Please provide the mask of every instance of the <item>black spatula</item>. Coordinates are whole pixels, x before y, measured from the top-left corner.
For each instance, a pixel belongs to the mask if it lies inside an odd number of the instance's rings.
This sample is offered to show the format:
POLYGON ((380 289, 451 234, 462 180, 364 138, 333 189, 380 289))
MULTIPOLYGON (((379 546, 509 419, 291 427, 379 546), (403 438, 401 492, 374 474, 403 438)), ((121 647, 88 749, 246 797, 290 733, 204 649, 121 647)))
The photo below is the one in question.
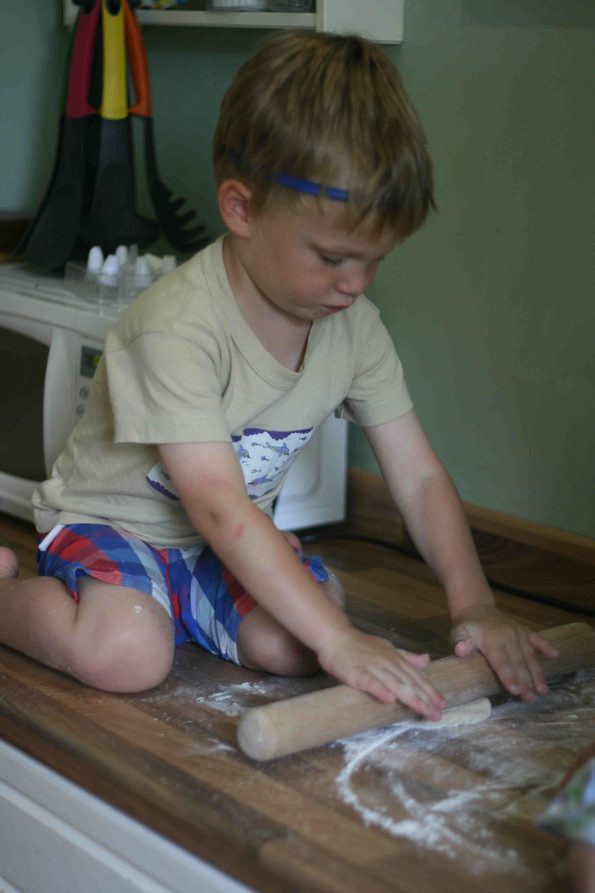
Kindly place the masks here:
POLYGON ((97 114, 97 109, 89 105, 88 96, 96 37, 101 7, 100 0, 92 0, 79 12, 70 54, 65 110, 61 118, 57 150, 51 179, 40 207, 17 249, 17 253, 24 253, 27 262, 42 271, 50 271, 62 267, 71 256, 76 242, 83 201, 85 177, 85 130, 88 117, 97 114))
POLYGON ((147 179, 149 191, 154 207, 158 222, 170 244, 177 250, 183 253, 192 253, 205 246, 209 240, 202 225, 195 221, 196 211, 190 210, 180 213, 185 202, 183 198, 174 198, 173 193, 161 180, 158 172, 153 133, 152 107, 150 91, 147 59, 141 32, 135 17, 126 0, 122 0, 124 6, 127 47, 136 94, 137 102, 129 111, 141 119, 144 127, 144 142, 147 179), (195 225, 187 226, 193 220, 195 225))
POLYGON ((135 207, 134 172, 130 123, 128 116, 124 11, 121 3, 116 0, 102 0, 103 67, 100 140, 95 183, 90 211, 82 220, 79 230, 80 239, 89 246, 99 244, 106 253, 113 252, 119 244, 136 244, 143 249, 159 237, 159 228, 155 222, 138 214, 135 207))

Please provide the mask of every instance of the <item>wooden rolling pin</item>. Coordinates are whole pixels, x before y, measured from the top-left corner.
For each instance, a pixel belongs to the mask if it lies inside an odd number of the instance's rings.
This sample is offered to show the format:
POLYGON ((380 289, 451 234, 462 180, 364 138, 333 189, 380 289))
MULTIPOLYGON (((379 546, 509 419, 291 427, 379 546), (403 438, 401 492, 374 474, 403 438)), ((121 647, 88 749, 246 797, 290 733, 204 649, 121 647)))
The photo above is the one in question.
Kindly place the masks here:
MULTIPOLYGON (((400 704, 385 704, 365 693, 344 685, 338 685, 300 696, 247 710, 239 723, 238 738, 241 749, 254 760, 265 761, 317 746, 370 729, 412 718, 418 714, 400 704)), ((506 692, 481 654, 477 653, 463 659, 451 656, 431 662, 425 672, 426 676, 447 701, 450 708, 479 698, 506 692)), ((539 632, 560 652, 556 660, 539 659, 547 679, 595 665, 595 629, 584 623, 576 622, 539 632)))

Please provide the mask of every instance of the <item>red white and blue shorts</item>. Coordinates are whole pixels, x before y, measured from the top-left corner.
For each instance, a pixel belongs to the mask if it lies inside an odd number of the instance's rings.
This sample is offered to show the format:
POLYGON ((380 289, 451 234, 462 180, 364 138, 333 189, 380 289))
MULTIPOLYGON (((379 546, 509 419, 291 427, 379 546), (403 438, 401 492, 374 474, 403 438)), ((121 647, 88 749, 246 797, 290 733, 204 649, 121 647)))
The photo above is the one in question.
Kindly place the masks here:
MULTIPOLYGON (((37 557, 40 576, 50 576, 61 580, 74 600, 78 601, 78 577, 86 575, 108 584, 136 589, 156 599, 167 612, 174 624, 176 646, 193 641, 214 654, 239 664, 236 635, 241 621, 257 604, 223 565, 209 547, 188 549, 157 548, 120 529, 98 524, 56 525, 39 543, 37 557)), ((298 551, 299 557, 317 582, 323 583, 328 580, 328 572, 318 557, 306 557, 298 551)))

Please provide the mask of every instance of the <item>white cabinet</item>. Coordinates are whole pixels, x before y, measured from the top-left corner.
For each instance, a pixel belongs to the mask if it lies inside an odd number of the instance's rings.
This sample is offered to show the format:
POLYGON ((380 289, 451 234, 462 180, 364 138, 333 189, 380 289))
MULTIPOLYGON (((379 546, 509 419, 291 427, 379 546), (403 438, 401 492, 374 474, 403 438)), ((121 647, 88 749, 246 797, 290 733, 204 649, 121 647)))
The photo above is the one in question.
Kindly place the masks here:
MULTIPOLYGON (((402 42, 403 36, 404 0, 316 0, 316 12, 308 13, 265 12, 212 12, 184 10, 183 5, 176 9, 156 10, 136 10, 139 23, 148 25, 277 29, 305 28, 320 31, 353 32, 361 34, 377 42, 393 44, 402 42)), ((65 24, 73 24, 78 7, 70 0, 63 0, 65 24)))
POLYGON ((253 893, 249 888, 117 810, 5 742, 0 740, 0 893, 160 893, 253 893))

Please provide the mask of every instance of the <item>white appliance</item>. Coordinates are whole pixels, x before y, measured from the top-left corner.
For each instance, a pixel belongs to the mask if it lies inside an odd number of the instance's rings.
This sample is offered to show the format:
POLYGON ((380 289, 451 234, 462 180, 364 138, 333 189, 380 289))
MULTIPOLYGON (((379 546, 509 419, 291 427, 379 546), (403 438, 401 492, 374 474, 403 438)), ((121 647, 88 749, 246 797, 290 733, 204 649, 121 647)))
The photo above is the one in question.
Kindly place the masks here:
MULTIPOLYGON (((105 336, 117 318, 120 308, 112 304, 95 304, 76 293, 76 285, 57 277, 35 275, 20 264, 0 265, 0 511, 32 520, 30 499, 37 482, 47 477, 70 432, 84 411, 94 371, 102 351, 105 336)), ((291 468, 275 511, 275 521, 281 529, 292 530, 339 521, 344 518, 347 462, 347 422, 331 417, 320 429, 291 468)))

